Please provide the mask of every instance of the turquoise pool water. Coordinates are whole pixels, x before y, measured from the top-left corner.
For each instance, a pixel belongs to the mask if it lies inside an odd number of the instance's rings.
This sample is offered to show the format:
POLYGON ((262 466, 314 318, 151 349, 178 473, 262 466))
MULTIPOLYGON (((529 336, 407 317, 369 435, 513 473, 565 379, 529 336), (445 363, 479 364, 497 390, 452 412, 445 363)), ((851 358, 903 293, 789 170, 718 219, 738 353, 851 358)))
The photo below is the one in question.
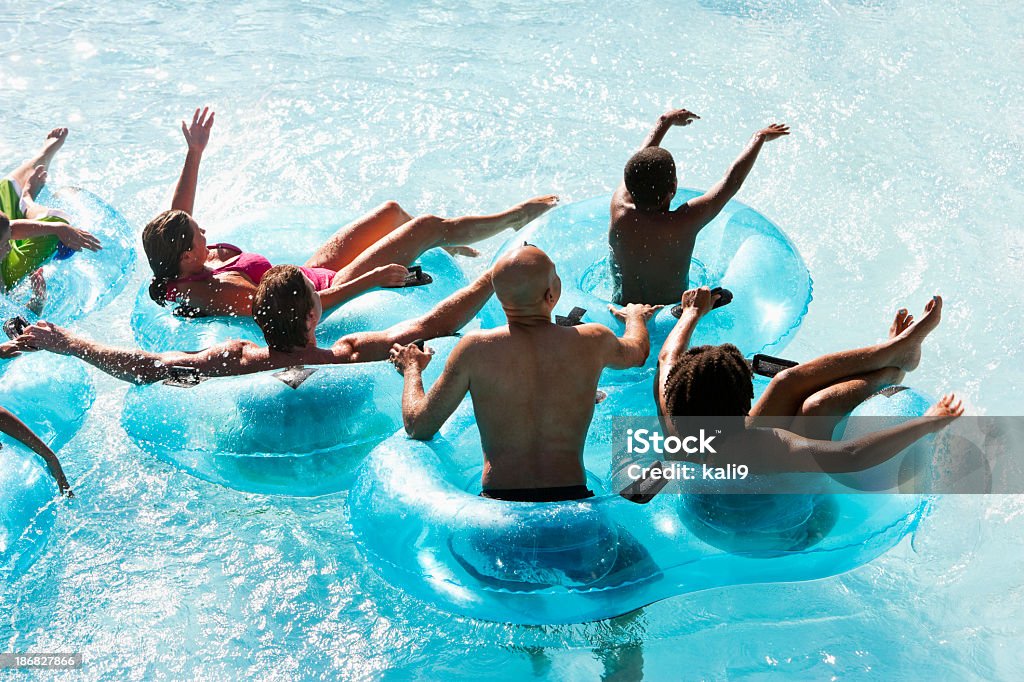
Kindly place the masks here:
MULTIPOLYGON (((858 2, 698 2, 667 10, 643 10, 610 3, 473 2, 457 8, 444 4, 290 3, 258 1, 231 10, 218 3, 5 4, 0 34, 0 82, 4 83, 2 156, 11 166, 55 124, 73 128, 53 177, 83 185, 112 202, 138 227, 165 205, 184 153, 176 123, 195 106, 208 102, 219 114, 202 175, 197 215, 207 225, 265 204, 330 204, 349 216, 393 197, 413 211, 449 214, 496 210, 531 194, 557 192, 570 202, 611 191, 625 159, 664 108, 686 105, 704 120, 667 138, 685 185, 706 186, 718 178, 754 129, 777 119, 793 125, 791 138, 769 145, 739 197, 777 222, 799 246, 815 278, 815 301, 787 355, 797 358, 881 338, 900 304, 918 310, 936 290, 947 298, 943 327, 929 342, 913 385, 933 393, 957 388, 975 411, 992 415, 1020 414, 1024 195, 1017 184, 1024 173, 1024 76, 1019 68, 1024 8, 996 3, 858 2)), ((329 678, 541 677, 590 680, 617 656, 624 672, 642 656, 647 678, 762 676, 782 672, 805 678, 1013 678, 1022 667, 1024 504, 1019 496, 941 498, 915 538, 867 566, 835 579, 803 584, 728 588, 661 602, 630 622, 530 629, 451 618, 390 590, 365 568, 352 543, 344 494, 304 500, 241 494, 199 481, 134 448, 118 425, 126 386, 96 374, 97 399, 85 427, 60 454, 79 498, 61 505, 50 544, 29 573, 0 591, 0 651, 83 651, 91 678, 329 678)), ((95 337, 129 345, 128 315, 146 264, 140 262, 134 280, 105 314, 79 325, 95 337)))

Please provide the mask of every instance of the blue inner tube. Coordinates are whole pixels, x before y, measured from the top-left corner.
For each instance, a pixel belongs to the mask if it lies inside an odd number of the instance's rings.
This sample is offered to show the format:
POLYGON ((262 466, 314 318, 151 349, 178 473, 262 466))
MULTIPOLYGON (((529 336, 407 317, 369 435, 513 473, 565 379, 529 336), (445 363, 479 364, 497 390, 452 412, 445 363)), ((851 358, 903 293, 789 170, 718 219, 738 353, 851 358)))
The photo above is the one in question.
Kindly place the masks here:
MULTIPOLYGON (((403 379, 389 362, 310 367, 314 372, 295 388, 275 377, 276 371, 246 376, 210 379, 188 389, 162 383, 129 388, 120 420, 127 434, 140 448, 206 481, 247 492, 299 496, 317 496, 348 489, 355 465, 379 442, 402 425, 401 402, 403 379)), ((427 342, 436 354, 424 374, 427 384, 437 379, 457 338, 449 337, 427 342)))
POLYGON ((0 435, 0 531, 0 583, 21 574, 38 558, 47 542, 56 517, 55 499, 58 495, 57 485, 47 470, 42 459, 16 441, 4 435, 0 435))
MULTIPOLYGON (((80 251, 76 253, 65 249, 42 267, 47 287, 47 297, 41 318, 54 323, 65 325, 85 317, 106 306, 121 292, 133 272, 136 256, 134 250, 134 233, 126 219, 112 207, 90 191, 76 187, 62 187, 52 191, 45 185, 36 201, 44 206, 62 211, 70 217, 71 224, 92 233, 100 240, 102 248, 99 252, 80 251)), ((31 322, 39 319, 24 307, 31 296, 27 278, 7 295, 9 311, 5 311, 5 320, 14 314, 23 316, 31 322)))
MULTIPOLYGON (((725 287, 734 293, 733 302, 704 316, 690 345, 733 343, 748 357, 756 353, 777 354, 797 331, 812 299, 812 282, 806 266, 795 246, 776 225, 759 213, 737 201, 730 201, 719 215, 698 234, 692 259, 689 286, 725 287)), ((527 241, 546 251, 553 260, 562 280, 562 294, 555 313, 567 316, 574 306, 587 310, 582 322, 598 322, 620 332, 623 327, 607 310, 614 291, 609 266, 608 229, 610 218, 610 197, 600 197, 557 207, 511 238, 495 258, 527 241)), ((657 361, 657 350, 677 321, 667 305, 650 324, 652 352, 642 370, 606 371, 601 384, 632 383, 649 376, 657 361)), ((485 326, 494 327, 507 323, 499 304, 494 299, 486 307, 485 326)), ((704 192, 680 188, 673 203, 674 208, 704 192)), ((688 287, 680 282, 680 292, 688 287)))
MULTIPOLYGON (((590 486, 598 495, 590 500, 554 503, 515 503, 478 498, 481 452, 470 409, 465 404, 441 435, 429 442, 412 441, 400 432, 373 450, 361 468, 348 498, 354 535, 369 564, 389 583, 442 610, 478 619, 526 624, 576 623, 611 618, 663 599, 707 589, 738 584, 811 580, 839 574, 875 559, 913 531, 927 510, 927 499, 917 495, 810 495, 712 496, 697 510, 684 495, 661 494, 647 505, 632 504, 611 491, 607 475, 610 448, 595 446, 604 436, 589 440, 585 454, 590 486)), ((906 401, 880 394, 864 402, 858 414, 909 417, 906 401)))
POLYGON ((24 354, 15 358, 0 360, 0 404, 25 423, 42 440, 55 450, 62 448, 80 429, 95 398, 94 386, 82 362, 73 358, 42 352, 24 354))
MULTIPOLYGON (((441 249, 431 249, 416 262, 434 279, 432 283, 422 286, 403 288, 374 289, 346 302, 326 315, 316 330, 320 345, 328 345, 348 333, 371 330, 382 330, 396 323, 422 315, 446 297, 467 284, 466 278, 453 258, 441 249)), ((302 264, 344 223, 335 221, 325 222, 325 217, 335 214, 330 209, 307 207, 269 209, 251 214, 219 226, 208 238, 208 243, 226 242, 266 256, 275 264, 302 264)), ((137 342, 143 349, 157 352, 168 350, 198 350, 218 342, 238 338, 265 344, 261 331, 251 317, 216 317, 189 319, 174 315, 174 302, 162 308, 148 296, 148 277, 136 298, 131 324, 137 342)))

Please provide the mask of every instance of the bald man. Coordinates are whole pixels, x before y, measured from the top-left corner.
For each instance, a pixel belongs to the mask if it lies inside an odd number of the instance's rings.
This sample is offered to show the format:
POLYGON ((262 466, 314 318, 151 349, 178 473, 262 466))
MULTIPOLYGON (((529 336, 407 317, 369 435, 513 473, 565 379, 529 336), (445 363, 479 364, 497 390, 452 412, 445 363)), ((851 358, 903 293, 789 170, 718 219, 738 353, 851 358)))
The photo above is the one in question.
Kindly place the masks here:
POLYGON ((454 349, 441 376, 426 395, 421 376, 431 357, 413 345, 394 345, 391 359, 404 377, 403 413, 406 432, 415 439, 428 440, 436 433, 469 391, 480 431, 484 455, 482 496, 513 501, 556 501, 588 498, 594 494, 587 488, 582 456, 586 435, 592 418, 599 376, 606 367, 622 369, 643 365, 651 347, 646 324, 657 308, 636 303, 612 312, 626 324, 621 338, 599 323, 562 327, 552 323, 552 312, 561 294, 561 282, 552 262, 542 250, 527 244, 502 257, 492 270, 493 289, 509 323, 500 328, 470 332, 454 349))

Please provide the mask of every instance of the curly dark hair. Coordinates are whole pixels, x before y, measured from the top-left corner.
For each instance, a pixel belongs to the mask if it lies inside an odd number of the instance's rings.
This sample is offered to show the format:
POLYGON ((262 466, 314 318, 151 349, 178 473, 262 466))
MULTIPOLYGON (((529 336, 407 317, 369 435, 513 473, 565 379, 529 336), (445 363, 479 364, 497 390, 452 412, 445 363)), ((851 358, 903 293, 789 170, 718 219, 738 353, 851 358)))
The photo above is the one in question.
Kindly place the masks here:
POLYGON ((730 343, 718 346, 705 345, 688 349, 682 358, 670 371, 665 385, 665 396, 666 408, 671 416, 745 416, 750 412, 753 396, 752 371, 739 349, 730 343))
POLYGON ((655 210, 669 197, 674 193, 676 186, 676 167, 672 155, 666 150, 660 147, 647 147, 634 154, 628 161, 624 170, 624 183, 638 209, 645 210, 655 210))
POLYGON ((291 265, 277 265, 268 270, 261 280, 253 301, 253 317, 263 333, 269 347, 275 350, 286 352, 306 346, 308 339, 308 317, 315 304, 301 269, 291 265))

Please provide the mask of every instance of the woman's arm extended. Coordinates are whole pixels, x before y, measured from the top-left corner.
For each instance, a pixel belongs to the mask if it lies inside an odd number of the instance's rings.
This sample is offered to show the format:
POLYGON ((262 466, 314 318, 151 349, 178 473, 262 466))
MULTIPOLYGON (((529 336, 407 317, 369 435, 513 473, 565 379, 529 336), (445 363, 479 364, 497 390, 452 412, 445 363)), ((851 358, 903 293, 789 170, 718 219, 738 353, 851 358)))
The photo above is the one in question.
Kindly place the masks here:
POLYGON ((214 112, 209 112, 209 107, 195 110, 191 125, 187 125, 183 120, 181 126, 188 148, 185 162, 173 194, 171 205, 171 210, 182 210, 192 215, 197 189, 199 168, 202 155, 207 145, 214 120, 214 112))

